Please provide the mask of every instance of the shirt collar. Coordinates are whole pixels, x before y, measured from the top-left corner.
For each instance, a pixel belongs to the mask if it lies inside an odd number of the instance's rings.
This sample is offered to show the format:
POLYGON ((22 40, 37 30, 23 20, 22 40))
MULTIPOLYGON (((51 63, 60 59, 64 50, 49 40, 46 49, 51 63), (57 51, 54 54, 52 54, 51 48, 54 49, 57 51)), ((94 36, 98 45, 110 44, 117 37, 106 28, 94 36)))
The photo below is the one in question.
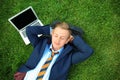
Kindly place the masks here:
POLYGON ((61 53, 64 48, 65 47, 63 47, 56 51, 54 51, 52 48, 52 44, 51 43, 49 49, 51 49, 53 50, 52 51, 57 52, 61 53))

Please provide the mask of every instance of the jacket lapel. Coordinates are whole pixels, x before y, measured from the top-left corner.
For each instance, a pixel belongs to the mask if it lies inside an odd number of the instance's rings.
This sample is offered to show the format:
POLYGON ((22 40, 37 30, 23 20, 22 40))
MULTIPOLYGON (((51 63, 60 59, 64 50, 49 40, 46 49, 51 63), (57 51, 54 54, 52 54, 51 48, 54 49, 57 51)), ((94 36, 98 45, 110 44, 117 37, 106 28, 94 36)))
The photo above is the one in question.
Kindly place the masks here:
POLYGON ((43 55, 46 45, 46 44, 50 44, 51 43, 50 39, 45 39, 43 42, 43 44, 41 48, 40 53, 41 54, 43 55))
POLYGON ((56 61, 57 62, 66 55, 72 50, 72 46, 71 46, 68 44, 61 53, 61 54, 56 61))
POLYGON ((40 60, 44 52, 48 39, 45 39, 43 42, 42 47, 40 46, 38 47, 41 47, 39 50, 40 55, 38 57, 37 55, 37 60, 36 63, 37 61, 37 65, 40 60))

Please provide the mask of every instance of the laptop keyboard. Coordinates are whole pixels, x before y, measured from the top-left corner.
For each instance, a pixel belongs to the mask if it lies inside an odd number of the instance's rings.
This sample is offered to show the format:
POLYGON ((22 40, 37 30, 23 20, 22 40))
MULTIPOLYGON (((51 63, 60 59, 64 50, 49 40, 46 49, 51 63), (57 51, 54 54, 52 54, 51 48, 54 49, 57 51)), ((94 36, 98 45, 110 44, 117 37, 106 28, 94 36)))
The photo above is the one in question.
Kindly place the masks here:
POLYGON ((22 32, 23 36, 26 37, 27 37, 26 33, 26 29, 25 28, 22 32))
POLYGON ((41 26, 41 25, 38 21, 33 24, 31 25, 34 26, 41 26))
MULTIPOLYGON (((41 25, 38 21, 33 24, 30 26, 41 26, 41 25)), ((22 33, 24 37, 27 37, 26 33, 26 29, 25 29, 21 31, 23 32, 22 33)))

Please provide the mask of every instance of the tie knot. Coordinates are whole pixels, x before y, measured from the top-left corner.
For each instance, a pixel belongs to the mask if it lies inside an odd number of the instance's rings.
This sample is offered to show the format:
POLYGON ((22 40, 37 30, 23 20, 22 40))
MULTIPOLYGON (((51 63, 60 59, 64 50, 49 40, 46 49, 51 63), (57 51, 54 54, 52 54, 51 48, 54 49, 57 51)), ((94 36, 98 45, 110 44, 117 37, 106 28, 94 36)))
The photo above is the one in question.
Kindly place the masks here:
POLYGON ((52 52, 52 56, 51 54, 52 57, 56 54, 60 53, 58 52, 52 52))
POLYGON ((52 53, 51 55, 53 58, 54 55, 60 53, 57 51, 52 50, 54 49, 50 49, 52 53))

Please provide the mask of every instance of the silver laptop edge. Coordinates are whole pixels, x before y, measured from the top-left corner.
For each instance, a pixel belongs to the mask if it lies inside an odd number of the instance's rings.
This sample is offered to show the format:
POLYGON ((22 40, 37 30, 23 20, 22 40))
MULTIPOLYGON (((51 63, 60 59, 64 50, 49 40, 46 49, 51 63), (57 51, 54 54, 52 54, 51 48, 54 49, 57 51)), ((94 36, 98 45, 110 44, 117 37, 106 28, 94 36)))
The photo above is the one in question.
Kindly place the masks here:
POLYGON ((42 22, 39 20, 35 12, 32 7, 33 6, 30 6, 26 8, 15 15, 8 19, 8 20, 14 27, 20 34, 22 38, 26 45, 28 45, 30 42, 27 36, 25 39, 22 33, 22 29, 23 31, 27 26, 31 25, 35 25, 33 24, 38 21, 39 22, 41 26, 43 26, 42 22), (30 23, 22 28, 20 29, 19 29, 15 26, 11 20, 21 14, 27 10, 30 9, 31 9, 34 14, 36 18, 36 20, 35 20, 31 23, 30 23))
MULTIPOLYGON (((33 6, 30 6, 25 9, 16 14, 7 20, 15 27, 15 29, 18 31, 22 30, 20 28, 20 30, 11 22, 11 18, 12 19, 19 15, 27 10, 31 8, 31 9, 35 15, 37 19, 36 20, 32 22, 35 22, 37 20, 39 20, 40 23, 43 27, 43 25, 41 21, 40 21, 37 16, 35 12, 32 7, 33 6)), ((31 24, 33 23, 31 23, 29 24, 24 27, 25 29, 26 27, 27 26, 31 24)), ((22 29, 23 29, 23 28, 22 28, 22 29)))

